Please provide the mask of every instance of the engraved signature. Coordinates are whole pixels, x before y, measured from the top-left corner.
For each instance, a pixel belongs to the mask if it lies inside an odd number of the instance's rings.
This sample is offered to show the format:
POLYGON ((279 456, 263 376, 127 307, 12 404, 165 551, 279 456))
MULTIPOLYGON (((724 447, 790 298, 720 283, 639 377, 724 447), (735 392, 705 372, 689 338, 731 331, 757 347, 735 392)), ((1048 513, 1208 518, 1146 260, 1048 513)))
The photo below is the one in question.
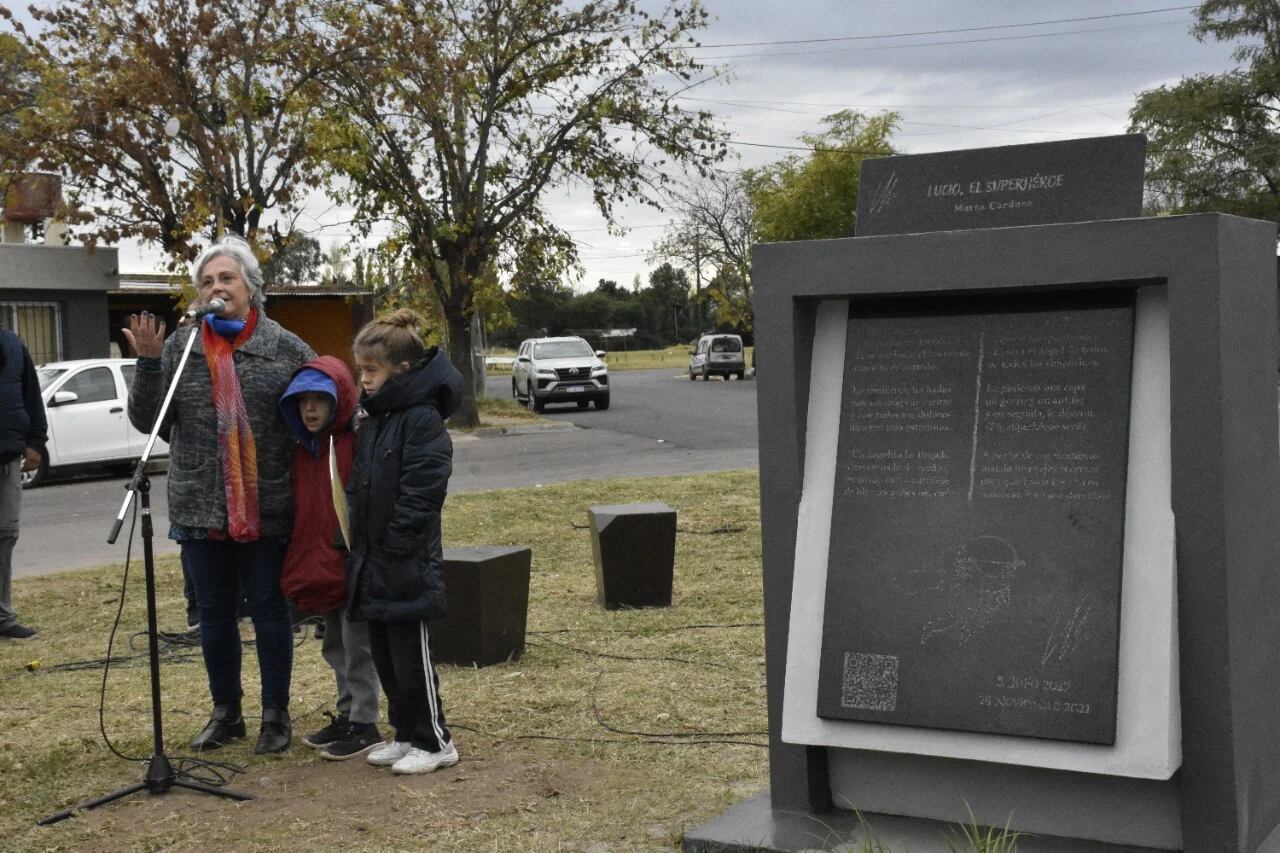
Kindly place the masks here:
POLYGON ((898 181, 896 172, 892 172, 888 178, 876 188, 869 210, 873 213, 882 213, 897 196, 897 187, 898 181))
POLYGON ((1061 663, 1072 656, 1079 646, 1084 636, 1085 625, 1092 611, 1092 605, 1087 605, 1083 596, 1070 615, 1060 616, 1047 637, 1041 660, 1041 666, 1045 666, 1054 659, 1061 663))

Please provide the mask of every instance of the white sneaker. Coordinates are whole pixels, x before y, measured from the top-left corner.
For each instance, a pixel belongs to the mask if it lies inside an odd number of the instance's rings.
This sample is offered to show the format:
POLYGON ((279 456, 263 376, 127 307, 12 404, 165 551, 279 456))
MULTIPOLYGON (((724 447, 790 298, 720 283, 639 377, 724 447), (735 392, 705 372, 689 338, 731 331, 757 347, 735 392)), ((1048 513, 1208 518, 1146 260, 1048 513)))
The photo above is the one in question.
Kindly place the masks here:
POLYGON ((378 766, 392 766, 411 752, 415 751, 410 742, 388 741, 373 750, 365 757, 368 763, 378 766))
POLYGON ((432 772, 443 767, 448 767, 457 764, 460 759, 455 745, 451 742, 438 752, 430 752, 417 748, 411 748, 406 755, 392 765, 392 772, 398 774, 419 774, 432 772))

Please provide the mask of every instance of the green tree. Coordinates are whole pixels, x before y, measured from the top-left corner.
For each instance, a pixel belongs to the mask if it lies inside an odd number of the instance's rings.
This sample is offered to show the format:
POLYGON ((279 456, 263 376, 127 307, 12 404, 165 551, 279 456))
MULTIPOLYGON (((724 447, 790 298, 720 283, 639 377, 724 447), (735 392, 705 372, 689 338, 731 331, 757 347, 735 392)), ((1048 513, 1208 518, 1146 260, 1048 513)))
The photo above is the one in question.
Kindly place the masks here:
MULTIPOLYGON (((500 263, 526 280, 549 280, 577 257, 572 240, 547 214, 542 200, 547 189, 571 181, 585 186, 608 223, 618 202, 633 198, 651 201, 669 163, 703 169, 723 156, 724 144, 709 112, 685 112, 675 98, 698 80, 704 69, 683 50, 707 18, 697 0, 673 0, 656 14, 641 10, 635 0, 583 0, 569 5, 557 0, 387 0, 374 4, 341 2, 343 40, 362 45, 361 61, 343 64, 329 79, 337 100, 322 135, 331 141, 330 159, 336 179, 364 223, 389 218, 404 230, 407 251, 436 292, 446 318, 451 357, 470 381, 470 319, 475 310, 475 280, 491 263, 500 263)), ((473 397, 466 396, 453 419, 463 426, 479 422, 473 397)))
POLYGON ((811 150, 805 157, 793 156, 744 175, 749 196, 754 204, 758 240, 768 242, 844 237, 853 236, 857 209, 861 163, 865 159, 895 154, 890 139, 899 121, 898 113, 888 112, 870 117, 854 111, 845 110, 823 118, 824 131, 814 134, 802 134, 801 139, 811 150))
POLYGON ((575 296, 570 306, 568 326, 572 328, 585 329, 609 329, 614 312, 614 300, 604 293, 596 291, 575 296))
POLYGON ((563 329, 563 322, 573 298, 573 292, 567 287, 552 280, 542 281, 516 281, 510 292, 510 307, 515 319, 515 325, 521 337, 538 336, 557 333, 563 329))
POLYGON ((649 326, 647 330, 666 342, 675 343, 692 336, 697 330, 696 319, 690 310, 690 283, 685 270, 674 267, 670 262, 661 264, 649 274, 649 286, 640 292, 639 299, 646 308, 649 318, 649 326))
POLYGON ((269 0, 249 5, 229 0, 85 0, 32 8, 37 32, 29 33, 9 17, 8 24, 39 72, 39 95, 21 118, 20 133, 39 146, 34 165, 62 173, 73 233, 90 243, 131 237, 158 244, 177 260, 193 257, 202 239, 227 229, 260 241, 263 214, 272 209, 285 213, 299 206, 306 189, 319 183, 309 164, 320 69, 342 58, 341 46, 317 31, 318 0, 269 0))
POLYGON ((737 267, 726 266, 719 269, 709 284, 708 293, 714 304, 716 325, 720 328, 727 328, 750 333, 754 328, 754 320, 751 285, 749 275, 744 277, 737 267))
POLYGON ((320 271, 322 252, 318 240, 296 231, 283 240, 276 250, 262 265, 263 278, 268 286, 277 285, 291 286, 315 281, 320 271))
POLYGON ((1198 7, 1192 32, 1198 40, 1240 41, 1234 55, 1241 67, 1223 74, 1199 74, 1140 94, 1130 114, 1131 130, 1147 135, 1147 204, 1153 212, 1184 212, 1217 211, 1272 220, 1280 219, 1280 10, 1274 0, 1209 0, 1198 7))

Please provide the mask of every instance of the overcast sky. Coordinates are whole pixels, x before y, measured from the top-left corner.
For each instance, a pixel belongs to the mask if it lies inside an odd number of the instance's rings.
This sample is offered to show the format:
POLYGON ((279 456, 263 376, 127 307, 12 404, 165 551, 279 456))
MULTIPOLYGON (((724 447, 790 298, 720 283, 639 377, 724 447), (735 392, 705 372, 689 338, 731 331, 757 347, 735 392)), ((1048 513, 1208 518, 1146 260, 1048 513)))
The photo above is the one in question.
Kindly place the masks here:
MULTIPOLYGON (((705 0, 713 21, 700 37, 699 57, 730 72, 726 81, 709 83, 690 92, 687 106, 713 110, 736 141, 730 148, 741 166, 758 166, 786 155, 801 133, 819 130, 821 117, 844 107, 870 113, 895 109, 903 118, 893 143, 906 154, 1125 133, 1135 93, 1199 73, 1216 73, 1234 67, 1230 44, 1197 42, 1190 34, 1193 7, 1159 0, 1081 0, 1067 4, 1045 0, 790 0, 705 0)), ((667 215, 638 205, 624 209, 627 236, 607 235, 587 193, 557 192, 549 203, 554 217, 578 239, 586 274, 575 286, 590 290, 601 277, 629 285, 636 274, 647 280, 651 244, 661 233, 667 215)), ((319 201, 297 223, 327 245, 352 239, 347 212, 319 201)), ((148 271, 160 265, 157 252, 122 246, 122 271, 148 271)))

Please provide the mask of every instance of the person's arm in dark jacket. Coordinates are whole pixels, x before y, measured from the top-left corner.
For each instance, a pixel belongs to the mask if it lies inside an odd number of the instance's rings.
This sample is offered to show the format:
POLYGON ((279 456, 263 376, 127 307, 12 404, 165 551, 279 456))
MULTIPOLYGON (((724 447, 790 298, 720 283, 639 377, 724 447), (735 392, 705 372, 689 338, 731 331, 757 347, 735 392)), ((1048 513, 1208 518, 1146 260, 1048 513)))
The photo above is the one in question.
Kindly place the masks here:
POLYGON ((42 397, 38 376, 30 353, 24 345, 23 350, 24 364, 23 368, 22 387, 24 404, 30 423, 25 441, 26 447, 37 451, 43 456, 47 455, 46 446, 48 439, 48 429, 46 412, 42 397))
POLYGON ((390 555, 407 555, 417 548, 426 529, 425 522, 430 516, 439 514, 447 494, 448 481, 451 474, 452 443, 439 412, 434 406, 421 406, 408 411, 404 428, 404 446, 402 450, 399 495, 382 543, 384 550, 390 555))

